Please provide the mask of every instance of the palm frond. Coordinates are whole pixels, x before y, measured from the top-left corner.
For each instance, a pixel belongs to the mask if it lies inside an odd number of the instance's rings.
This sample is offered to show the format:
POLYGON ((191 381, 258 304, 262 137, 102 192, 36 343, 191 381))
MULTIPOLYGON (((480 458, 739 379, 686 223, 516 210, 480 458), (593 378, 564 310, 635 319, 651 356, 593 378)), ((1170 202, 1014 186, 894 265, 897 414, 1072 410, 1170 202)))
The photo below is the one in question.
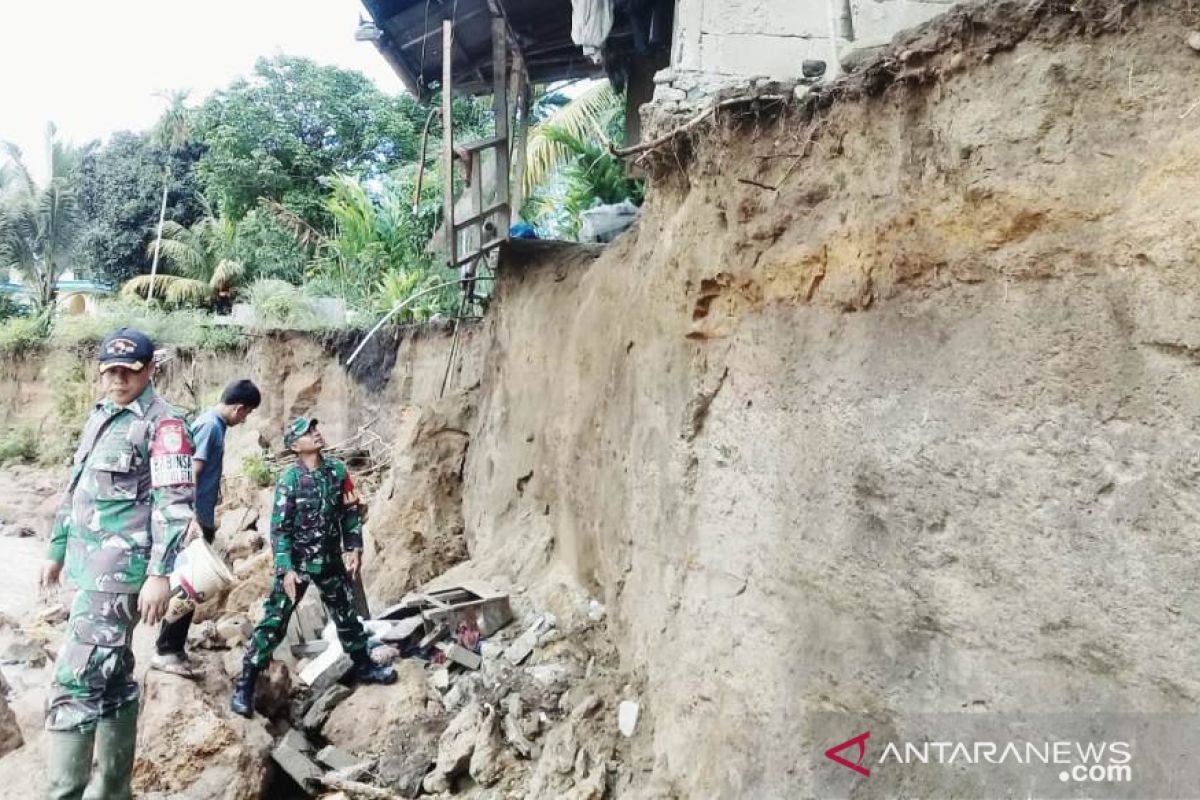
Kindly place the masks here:
POLYGON ((223 258, 217 265, 208 284, 212 291, 218 292, 232 289, 241 279, 245 274, 245 268, 241 262, 223 258))
POLYGON ((292 233, 300 247, 309 252, 318 247, 324 238, 322 234, 306 222, 301 216, 277 201, 266 197, 259 197, 259 203, 260 207, 287 230, 292 233))
MULTIPOLYGON (((154 296, 170 305, 205 305, 211 301, 213 292, 208 284, 194 279, 171 275, 158 274, 153 280, 154 296)), ((121 288, 121 295, 127 298, 149 299, 147 295, 150 289, 151 275, 141 275, 127 281, 121 288)))
POLYGON ((609 121, 614 110, 621 108, 623 98, 613 90, 610 83, 604 79, 591 86, 567 104, 558 108, 530 131, 527 154, 527 165, 525 177, 527 191, 542 183, 559 167, 571 157, 571 153, 562 143, 545 134, 551 128, 562 130, 580 139, 604 139, 609 121))

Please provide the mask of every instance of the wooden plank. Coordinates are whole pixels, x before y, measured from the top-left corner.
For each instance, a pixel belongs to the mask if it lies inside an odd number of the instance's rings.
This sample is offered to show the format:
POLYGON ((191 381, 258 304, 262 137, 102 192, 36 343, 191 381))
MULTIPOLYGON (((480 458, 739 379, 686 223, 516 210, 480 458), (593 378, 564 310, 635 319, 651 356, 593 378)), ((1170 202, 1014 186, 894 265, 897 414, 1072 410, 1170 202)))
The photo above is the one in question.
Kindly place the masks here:
POLYGON ((501 245, 506 240, 498 238, 490 241, 475 251, 469 253, 458 260, 453 266, 457 267, 469 262, 480 256, 492 251, 501 245))
MULTIPOLYGON (((497 200, 506 203, 510 201, 509 126, 508 85, 508 55, 509 51, 507 27, 507 20, 502 16, 493 17, 492 24, 495 136, 504 141, 503 145, 497 148, 495 162, 495 183, 497 191, 497 200)), ((507 238, 509 227, 509 220, 505 218, 495 220, 500 238, 507 238)), ((480 242, 484 241, 481 233, 480 242)))
POLYGON ((482 210, 474 212, 471 216, 460 220, 456 220, 455 224, 458 230, 462 230, 471 225, 479 222, 494 214, 507 209, 507 203, 497 202, 482 210))
POLYGON ((519 222, 521 211, 525 201, 525 179, 527 163, 527 149, 531 95, 531 91, 522 58, 518 52, 515 58, 516 62, 514 70, 517 84, 517 116, 515 142, 513 157, 515 161, 514 165, 510 214, 511 223, 519 222))
POLYGON ((494 136, 489 138, 476 141, 461 147, 460 151, 473 152, 481 151, 490 148, 496 147, 504 143, 503 139, 494 136))
POLYGON ((447 20, 443 22, 442 116, 444 221, 447 239, 447 260, 450 265, 458 264, 456 234, 454 220, 454 167, 452 106, 453 90, 453 60, 451 56, 453 43, 453 23, 447 20))

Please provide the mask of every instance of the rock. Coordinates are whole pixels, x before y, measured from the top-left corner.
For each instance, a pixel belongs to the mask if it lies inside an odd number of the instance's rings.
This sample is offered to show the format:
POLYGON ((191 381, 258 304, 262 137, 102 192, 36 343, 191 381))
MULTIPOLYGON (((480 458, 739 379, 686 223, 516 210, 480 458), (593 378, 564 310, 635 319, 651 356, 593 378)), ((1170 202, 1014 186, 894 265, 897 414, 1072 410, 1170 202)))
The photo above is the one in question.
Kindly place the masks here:
POLYGON ((618 707, 618 728, 621 734, 627 738, 632 737, 635 731, 639 716, 640 708, 638 703, 631 701, 622 701, 618 707))
POLYGON ((1200 31, 1195 31, 1190 33, 1187 39, 1187 43, 1190 48, 1196 52, 1200 52, 1200 31))
POLYGON ((430 683, 436 690, 444 692, 450 688, 451 683, 449 671, 445 668, 439 668, 431 671, 429 679, 430 683))
POLYGON ((276 719, 287 714, 289 707, 289 701, 292 683, 290 671, 284 662, 273 659, 259 676, 255 696, 255 709, 268 719, 276 719))
POLYGON ((502 773, 504 765, 502 757, 504 749, 499 730, 499 718, 493 707, 488 705, 476 730, 474 748, 469 764, 468 771, 471 777, 480 785, 486 787, 496 783, 502 773))
POLYGON ((346 770, 368 762, 364 762, 353 755, 342 750, 332 745, 327 745, 316 753, 316 760, 327 767, 334 770, 346 770))
POLYGON ((140 715, 138 745, 134 776, 135 797, 156 793, 196 800, 250 800, 266 795, 266 782, 272 742, 261 718, 246 720, 228 713, 224 708, 229 696, 208 694, 200 683, 153 671, 147 673, 140 715))
POLYGON ((825 74, 827 67, 826 62, 822 60, 812 59, 807 59, 802 62, 802 76, 809 78, 818 77, 825 74))
POLYGON ((216 622, 216 631, 219 638, 229 647, 234 648, 239 647, 248 641, 253 628, 248 618, 242 614, 235 614, 223 617, 216 622))
POLYGON ((449 782, 468 771, 475 748, 477 730, 482 720, 482 710, 478 701, 473 701, 460 711, 449 724, 439 741, 435 771, 449 782))
POLYGON ((402 732, 395 733, 392 738, 386 741, 386 748, 376 771, 381 784, 405 797, 417 797, 423 786, 423 781, 437 757, 439 738, 446 725, 444 718, 431 718, 408 727, 402 732))
POLYGON ((193 622, 188 632, 187 642, 190 649, 225 649, 224 643, 217 631, 216 622, 212 620, 207 620, 199 623, 193 622))
POLYGON ((56 603, 39 612, 35 618, 37 622, 52 625, 56 625, 66 621, 69 616, 69 610, 65 604, 60 603, 56 603))
POLYGON ((516 752, 524 758, 529 758, 533 755, 535 746, 527 737, 522 722, 522 707, 520 695, 514 692, 508 695, 505 702, 506 710, 502 725, 505 739, 511 744, 516 752))
POLYGON ((304 717, 301 724, 306 730, 314 731, 320 731, 336 707, 354 693, 351 689, 339 684, 335 684, 318 697, 313 703, 304 717))
POLYGON ((0 674, 0 757, 22 746, 24 741, 16 716, 7 701, 8 685, 0 674))
POLYGON ((241 674, 243 666, 244 652, 240 650, 230 650, 223 655, 222 660, 222 665, 225 673, 228 677, 235 678, 241 674))
POLYGON ((47 660, 47 655, 42 645, 27 638, 22 634, 18 634, 0 648, 0 664, 19 664, 35 668, 43 666, 47 660))
POLYGON ((362 685, 333 709, 322 729, 323 736, 331 743, 346 751, 360 754, 379 753, 384 744, 395 736, 402 737, 405 732, 418 727, 432 720, 439 725, 434 740, 445 727, 447 721, 440 707, 430 703, 425 669, 420 663, 412 660, 402 660, 396 664, 397 682, 389 686, 375 685, 362 685), (371 720, 371 726, 363 726, 363 720, 371 720))
POLYGON ((32 528, 27 526, 13 525, 0 526, 0 536, 19 538, 31 538, 36 536, 36 531, 32 528))

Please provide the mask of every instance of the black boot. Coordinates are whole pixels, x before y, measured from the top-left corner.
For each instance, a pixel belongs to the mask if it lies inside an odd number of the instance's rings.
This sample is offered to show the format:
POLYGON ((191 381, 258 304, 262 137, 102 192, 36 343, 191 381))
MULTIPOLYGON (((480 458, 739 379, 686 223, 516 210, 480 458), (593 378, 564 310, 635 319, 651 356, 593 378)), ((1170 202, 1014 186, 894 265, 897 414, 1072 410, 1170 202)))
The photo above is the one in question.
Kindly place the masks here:
POLYGON ((247 718, 251 718, 253 714, 255 686, 260 669, 249 663, 245 663, 241 675, 235 684, 234 691, 230 703, 230 707, 233 712, 247 718))
POLYGON ((379 665, 374 663, 366 652, 360 652, 353 655, 354 665, 353 673, 356 680, 361 683, 393 684, 397 679, 397 674, 391 665, 379 665))

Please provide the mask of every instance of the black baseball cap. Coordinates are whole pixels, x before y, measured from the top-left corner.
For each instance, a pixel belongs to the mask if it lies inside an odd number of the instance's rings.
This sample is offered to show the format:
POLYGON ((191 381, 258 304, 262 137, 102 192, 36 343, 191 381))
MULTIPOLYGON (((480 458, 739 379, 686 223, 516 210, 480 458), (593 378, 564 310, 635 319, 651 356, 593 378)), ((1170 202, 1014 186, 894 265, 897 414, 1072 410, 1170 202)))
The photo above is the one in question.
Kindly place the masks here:
POLYGON ((153 362, 155 347, 151 339, 143 333, 133 328, 123 327, 108 334, 101 344, 97 356, 102 373, 112 367, 121 366, 136 372, 140 371, 153 362))

